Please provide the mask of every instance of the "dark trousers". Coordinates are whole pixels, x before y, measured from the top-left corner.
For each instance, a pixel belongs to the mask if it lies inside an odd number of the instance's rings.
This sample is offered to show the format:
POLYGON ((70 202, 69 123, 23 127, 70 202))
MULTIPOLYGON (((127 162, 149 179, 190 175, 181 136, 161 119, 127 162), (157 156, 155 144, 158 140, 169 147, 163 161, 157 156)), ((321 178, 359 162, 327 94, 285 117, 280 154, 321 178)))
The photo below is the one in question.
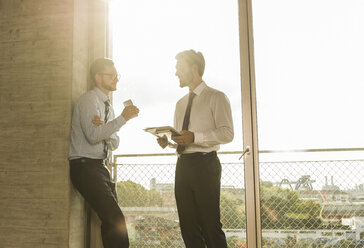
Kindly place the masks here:
POLYGON ((175 194, 182 236, 187 248, 218 248, 226 248, 227 246, 225 234, 222 230, 222 225, 220 221, 220 206, 219 208, 220 194, 221 164, 215 152, 206 154, 198 153, 182 155, 178 158, 175 177, 175 194))
POLYGON ((103 160, 97 159, 79 158, 81 159, 70 160, 70 174, 71 180, 74 186, 82 195, 98 215, 102 223, 101 226, 101 234, 104 248, 129 248, 129 242, 125 219, 125 218, 117 202, 117 198, 115 190, 115 185, 111 180, 110 173, 103 164, 103 160))

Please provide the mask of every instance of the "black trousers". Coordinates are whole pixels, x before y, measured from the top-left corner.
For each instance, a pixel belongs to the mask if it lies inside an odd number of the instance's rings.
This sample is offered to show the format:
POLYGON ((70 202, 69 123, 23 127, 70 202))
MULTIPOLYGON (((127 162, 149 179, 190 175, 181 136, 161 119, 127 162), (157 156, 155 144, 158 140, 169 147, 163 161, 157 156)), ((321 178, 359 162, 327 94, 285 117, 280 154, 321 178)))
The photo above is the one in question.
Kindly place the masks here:
POLYGON ((102 223, 101 226, 101 234, 104 248, 129 248, 129 242, 125 219, 125 218, 117 202, 117 198, 115 190, 115 185, 112 181, 108 170, 103 164, 103 160, 99 159, 79 158, 81 159, 70 160, 70 174, 71 180, 74 186, 82 195, 98 215, 102 223))
POLYGON ((225 234, 222 230, 222 225, 220 221, 220 208, 219 206, 220 196, 221 165, 215 151, 207 154, 197 153, 182 155, 178 158, 175 176, 175 194, 182 236, 187 248, 218 248, 226 248, 227 246, 225 234))

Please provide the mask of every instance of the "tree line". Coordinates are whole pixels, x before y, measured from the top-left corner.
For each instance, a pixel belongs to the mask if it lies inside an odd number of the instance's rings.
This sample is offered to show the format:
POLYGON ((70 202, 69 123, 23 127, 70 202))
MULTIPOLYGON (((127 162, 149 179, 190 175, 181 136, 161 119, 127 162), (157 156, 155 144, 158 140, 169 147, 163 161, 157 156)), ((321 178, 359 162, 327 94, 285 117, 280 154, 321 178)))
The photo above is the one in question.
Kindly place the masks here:
MULTIPOLYGON (((260 188, 261 222, 263 229, 315 229, 320 228, 322 221, 320 218, 320 212, 321 208, 320 204, 311 200, 302 200, 296 191, 275 186, 270 182, 261 182, 260 188)), ((163 206, 162 195, 154 189, 149 190, 141 185, 129 180, 123 181, 117 183, 117 194, 119 205, 123 207, 132 207, 163 206)), ((232 193, 222 193, 220 203, 221 221, 225 229, 238 229, 245 228, 245 201, 236 198, 232 193)))

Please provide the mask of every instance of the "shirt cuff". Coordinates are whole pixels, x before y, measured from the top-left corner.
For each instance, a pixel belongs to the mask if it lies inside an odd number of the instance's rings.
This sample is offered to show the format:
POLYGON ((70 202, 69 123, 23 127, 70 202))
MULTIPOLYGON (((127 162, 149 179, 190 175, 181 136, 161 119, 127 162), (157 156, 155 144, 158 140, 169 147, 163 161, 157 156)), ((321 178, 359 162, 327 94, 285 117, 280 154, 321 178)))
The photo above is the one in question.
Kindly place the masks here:
POLYGON ((196 144, 203 143, 204 141, 203 137, 203 133, 199 132, 194 132, 194 143, 196 144))

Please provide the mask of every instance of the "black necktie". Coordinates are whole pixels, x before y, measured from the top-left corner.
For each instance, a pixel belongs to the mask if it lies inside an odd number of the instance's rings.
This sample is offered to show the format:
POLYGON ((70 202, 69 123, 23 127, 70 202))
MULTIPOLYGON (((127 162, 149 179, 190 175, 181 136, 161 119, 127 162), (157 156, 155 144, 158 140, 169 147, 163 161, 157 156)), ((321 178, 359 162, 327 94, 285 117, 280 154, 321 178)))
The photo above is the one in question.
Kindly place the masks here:
MULTIPOLYGON (((110 100, 107 100, 104 102, 105 106, 105 111, 104 124, 106 124, 108 122, 110 114, 110 100)), ((104 140, 104 151, 106 155, 106 158, 109 159, 109 157, 108 148, 106 143, 104 140)))
POLYGON ((107 100, 104 102, 105 106, 105 112, 104 123, 106 124, 109 118, 110 112, 110 107, 111 103, 110 105, 110 100, 107 100))
MULTIPOLYGON (((189 123, 190 121, 190 117, 192 102, 195 96, 195 93, 191 92, 189 94, 188 103, 186 109, 184 118, 183 123, 182 130, 188 130, 189 123)), ((185 146, 181 145, 179 145, 178 144, 177 149, 178 154, 180 154, 185 150, 185 146)))

